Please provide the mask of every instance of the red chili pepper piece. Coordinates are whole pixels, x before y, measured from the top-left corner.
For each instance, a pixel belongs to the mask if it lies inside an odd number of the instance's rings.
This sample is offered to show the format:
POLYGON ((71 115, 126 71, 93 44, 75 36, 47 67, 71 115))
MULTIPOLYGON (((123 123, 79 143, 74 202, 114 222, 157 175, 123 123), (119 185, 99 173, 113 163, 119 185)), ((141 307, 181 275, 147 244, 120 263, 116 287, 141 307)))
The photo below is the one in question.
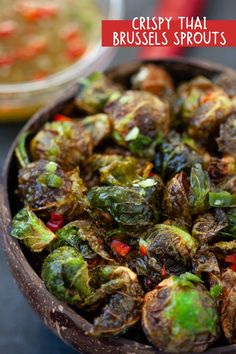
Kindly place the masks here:
POLYGON ((67 50, 66 54, 69 59, 73 61, 74 60, 80 58, 85 51, 85 45, 78 40, 78 39, 74 39, 68 42, 67 50))
POLYGON ((62 215, 61 214, 51 213, 50 215, 50 219, 47 223, 47 227, 52 231, 54 232, 56 231, 62 227, 64 223, 64 219, 62 215))
POLYGON ((236 272, 236 264, 232 264, 228 267, 235 272, 236 272))
POLYGON ((147 254, 147 249, 145 245, 143 244, 142 244, 139 249, 139 251, 141 255, 142 256, 148 255, 147 254))
POLYGON ((33 22, 46 18, 54 17, 58 12, 58 10, 57 6, 51 4, 41 5, 32 6, 31 4, 24 3, 19 6, 19 11, 21 14, 27 21, 32 22, 33 22))
POLYGON ((227 263, 231 263, 236 264, 236 255, 229 255, 225 257, 225 262, 227 263))
POLYGON ((156 175, 154 174, 156 173, 150 172, 148 176, 148 177, 152 177, 156 175))
POLYGON ((60 114, 57 114, 53 116, 53 121, 59 122, 68 121, 73 121, 73 119, 64 115, 60 114))
POLYGON ((166 266, 164 265, 163 264, 161 273, 162 277, 165 277, 167 275, 166 266))
POLYGON ((1 24, 0 22, 0 36, 1 38, 8 37, 14 34, 16 30, 16 23, 14 21, 10 21, 11 20, 7 21, 3 21, 1 24))
POLYGON ((131 248, 131 246, 125 243, 115 239, 115 240, 112 241, 111 246, 114 252, 123 257, 124 257, 130 252, 131 248))

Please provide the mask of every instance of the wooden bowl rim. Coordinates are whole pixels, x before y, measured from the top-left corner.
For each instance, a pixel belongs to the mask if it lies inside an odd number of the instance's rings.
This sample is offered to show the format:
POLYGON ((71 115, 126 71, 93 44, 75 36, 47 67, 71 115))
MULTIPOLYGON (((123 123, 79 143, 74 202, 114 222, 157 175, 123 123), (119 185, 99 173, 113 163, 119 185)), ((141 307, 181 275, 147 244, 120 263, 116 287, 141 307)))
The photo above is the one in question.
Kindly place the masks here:
MULTIPOLYGON (((2 239, 4 252, 13 275, 20 289, 24 294, 28 301, 47 326, 64 341, 75 348, 86 353, 100 352, 109 353, 140 354, 145 353, 149 354, 160 353, 157 349, 150 345, 147 345, 121 337, 115 338, 98 339, 90 337, 84 333, 90 329, 91 324, 66 304, 55 298, 46 288, 42 280, 35 272, 28 262, 21 249, 17 240, 13 239, 10 234, 10 226, 12 217, 11 212, 8 195, 8 182, 9 172, 13 157, 15 148, 20 135, 29 129, 40 121, 44 122, 48 120, 51 111, 57 107, 64 104, 74 98, 78 90, 78 83, 71 85, 66 92, 51 104, 37 112, 22 128, 12 144, 5 160, 0 182, 0 213, 1 217, 0 228, 2 239)), ((136 67, 138 68, 142 63, 149 63, 177 65, 190 65, 200 69, 219 72, 226 72, 236 74, 234 70, 218 63, 191 58, 172 57, 174 58, 163 58, 159 60, 137 61, 118 65, 104 72, 111 76, 114 71, 118 73, 125 67, 127 72, 136 67)), ((207 354, 220 353, 236 354, 236 344, 219 347, 214 347, 204 352, 207 354)))

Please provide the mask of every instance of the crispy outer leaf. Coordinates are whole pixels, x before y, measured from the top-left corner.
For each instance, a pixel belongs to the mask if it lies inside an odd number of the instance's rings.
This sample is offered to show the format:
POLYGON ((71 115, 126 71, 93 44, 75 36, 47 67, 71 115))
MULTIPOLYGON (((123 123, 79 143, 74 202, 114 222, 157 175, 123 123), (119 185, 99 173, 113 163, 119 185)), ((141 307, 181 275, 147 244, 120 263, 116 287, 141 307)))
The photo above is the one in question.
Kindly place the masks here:
POLYGON ((41 252, 51 244, 57 237, 51 230, 47 228, 43 222, 39 219, 33 211, 27 207, 22 209, 17 213, 13 219, 12 224, 11 235, 16 238, 20 240, 26 247, 30 249, 31 252, 41 252))
POLYGON ((209 191, 211 186, 209 177, 207 173, 208 172, 205 172, 200 164, 197 164, 192 167, 191 171, 190 180, 190 184, 189 203, 191 208, 191 212, 194 214, 200 213, 204 212, 207 208, 207 200, 209 191))

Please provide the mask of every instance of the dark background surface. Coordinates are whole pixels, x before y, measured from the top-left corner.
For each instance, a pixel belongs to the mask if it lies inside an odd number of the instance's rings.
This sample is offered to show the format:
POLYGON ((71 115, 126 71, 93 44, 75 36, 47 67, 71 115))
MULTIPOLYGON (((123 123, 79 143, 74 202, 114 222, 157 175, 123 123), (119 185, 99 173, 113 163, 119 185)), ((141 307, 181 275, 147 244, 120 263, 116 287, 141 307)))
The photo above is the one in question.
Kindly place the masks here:
MULTIPOLYGON (((0 354, 72 354, 76 353, 75 351, 64 344, 53 334, 47 329, 27 303, 15 284, 9 271, 1 249, 0 250, 0 354)), ((231 48, 193 48, 186 51, 185 55, 219 62, 236 69, 236 47, 231 48)), ((236 7, 236 0, 206 0, 206 6, 203 14, 210 19, 235 19, 236 7)), ((0 127, 0 171, 2 168, 4 159, 12 141, 21 127, 21 124, 2 124, 0 127)), ((153 7, 159 1, 153 0, 126 0, 126 7, 125 18, 131 18, 134 16, 151 16, 153 7)), ((123 48, 118 53, 112 64, 116 64, 122 62, 135 58, 137 54, 137 49, 123 48)))

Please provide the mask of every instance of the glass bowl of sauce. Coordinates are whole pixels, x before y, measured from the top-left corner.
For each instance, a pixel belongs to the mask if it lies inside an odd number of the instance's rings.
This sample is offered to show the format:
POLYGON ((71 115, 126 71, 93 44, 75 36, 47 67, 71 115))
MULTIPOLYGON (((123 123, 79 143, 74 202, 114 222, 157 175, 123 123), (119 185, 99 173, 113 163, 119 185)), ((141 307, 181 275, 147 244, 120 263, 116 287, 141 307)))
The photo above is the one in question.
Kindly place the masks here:
POLYGON ((40 0, 2 0, 0 18, 0 121, 19 120, 27 118, 39 108, 53 100, 66 86, 92 71, 105 67, 110 61, 114 54, 114 48, 103 48, 100 43, 101 19, 121 19, 123 8, 123 0, 40 0))

